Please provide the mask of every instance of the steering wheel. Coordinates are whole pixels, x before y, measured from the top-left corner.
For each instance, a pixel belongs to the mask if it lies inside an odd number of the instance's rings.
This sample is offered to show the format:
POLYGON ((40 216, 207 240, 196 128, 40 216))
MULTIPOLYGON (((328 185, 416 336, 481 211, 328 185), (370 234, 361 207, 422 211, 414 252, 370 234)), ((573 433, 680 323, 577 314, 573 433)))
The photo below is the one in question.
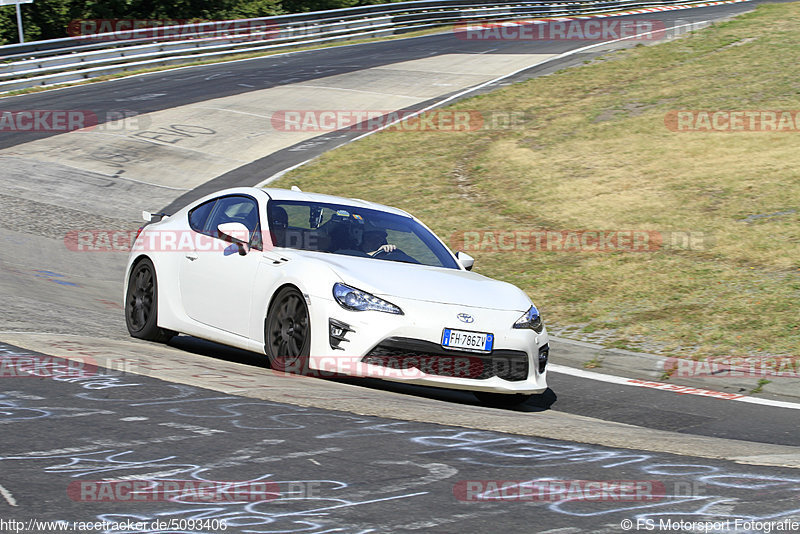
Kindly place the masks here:
POLYGON ((392 254, 399 253, 405 255, 405 253, 400 249, 399 248, 395 248, 394 250, 388 252, 382 249, 380 249, 371 257, 375 258, 379 258, 389 256, 392 254))
POLYGON ((400 249, 396 249, 390 252, 379 251, 372 257, 375 258, 392 261, 416 264, 420 264, 420 262, 400 249))

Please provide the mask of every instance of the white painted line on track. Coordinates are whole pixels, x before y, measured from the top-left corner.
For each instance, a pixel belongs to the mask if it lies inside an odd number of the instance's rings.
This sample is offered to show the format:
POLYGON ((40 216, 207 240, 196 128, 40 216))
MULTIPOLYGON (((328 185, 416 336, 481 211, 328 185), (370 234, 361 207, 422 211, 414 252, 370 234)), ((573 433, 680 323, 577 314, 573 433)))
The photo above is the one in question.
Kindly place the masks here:
POLYGON ((21 335, 26 335, 30 334, 35 335, 44 335, 55 336, 59 335, 78 336, 75 334, 60 334, 53 332, 28 331, 6 331, 0 330, 0 335, 7 334, 18 335, 23 334, 21 335))
MULTIPOLYGON (((544 59, 533 64, 518 69, 508 74, 503 75, 457 93, 415 112, 356 137, 336 147, 342 146, 356 141, 378 132, 430 110, 482 88, 518 74, 526 70, 591 49, 656 33, 664 30, 651 31, 589 45, 565 52, 561 54, 544 59)), ((278 179, 288 172, 302 166, 320 156, 315 156, 286 169, 281 171, 258 183, 253 187, 263 187, 278 179)), ((672 31, 685 27, 695 27, 699 24, 710 23, 714 20, 705 20, 672 27, 672 31)), ((734 2, 749 0, 732 0, 734 2)))
POLYGON ((9 505, 13 507, 17 507, 18 505, 11 492, 1 485, 0 486, 0 495, 6 500, 9 505))
MULTIPOLYGON (((132 182, 153 187, 176 191, 190 191, 192 188, 187 188, 175 187, 162 184, 153 183, 124 176, 120 174, 105 174, 105 176, 120 180, 132 182)), ((79 172, 84 170, 83 169, 76 168, 79 172)), ((64 165, 71 168, 75 168, 74 166, 64 165)))
POLYGON ((265 114, 260 114, 221 107, 208 106, 200 105, 193 105, 192 108, 195 109, 205 109, 243 115, 266 119, 271 119, 272 115, 271 113, 265 114))
POLYGON ((366 94, 370 94, 382 96, 389 96, 397 98, 404 98, 416 100, 419 100, 419 97, 407 95, 364 90, 318 85, 296 84, 292 87, 316 89, 323 89, 336 91, 351 92, 366 94))
POLYGON ((266 180, 256 185, 255 187, 262 187, 273 181, 278 179, 289 172, 304 165, 315 158, 310 158, 287 168, 273 175, 266 180))
POLYGON ((760 405, 793 409, 800 409, 800 403, 795 403, 754 397, 731 393, 720 392, 706 389, 654 381, 628 378, 568 367, 556 364, 548 364, 548 371, 571 376, 614 384, 655 389, 685 395, 691 395, 743 402, 760 405))

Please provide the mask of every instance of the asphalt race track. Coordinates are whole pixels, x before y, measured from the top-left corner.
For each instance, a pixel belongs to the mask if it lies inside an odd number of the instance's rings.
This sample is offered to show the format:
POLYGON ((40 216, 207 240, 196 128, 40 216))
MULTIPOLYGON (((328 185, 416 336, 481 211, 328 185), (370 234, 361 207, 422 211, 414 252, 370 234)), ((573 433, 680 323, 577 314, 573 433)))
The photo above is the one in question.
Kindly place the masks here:
MULTIPOLYGON (((795 470, 739 465, 732 462, 626 450, 473 429, 372 417, 246 398, 140 376, 85 370, 55 379, 24 378, 0 398, 4 431, 2 483, 7 492, 2 515, 20 520, 146 522, 141 532, 180 532, 193 530, 151 528, 152 521, 224 521, 232 532, 496 532, 499 523, 506 532, 621 532, 624 520, 659 523, 662 518, 675 522, 721 518, 743 522, 788 517, 798 513, 797 496, 800 479, 795 470), (583 486, 572 487, 568 496, 558 483, 576 481, 637 482, 637 492, 608 492, 614 500, 579 499, 583 486), (121 485, 143 479, 156 488, 143 503, 121 485), (216 491, 198 494, 189 489, 202 482, 216 491), (120 481, 106 490, 98 489, 103 479, 120 481), (539 485, 525 493, 520 489, 533 480, 539 485)), ((42 358, 56 374, 60 362, 6 346, 0 348, 4 357, 42 358)))
MULTIPOLYGON (((64 237, 77 230, 133 230, 142 210, 174 209, 208 192, 235 185, 254 185, 350 140, 364 132, 300 132, 271 130, 270 115, 279 110, 310 109, 414 110, 563 68, 629 43, 609 43, 566 56, 559 55, 597 43, 581 41, 464 41, 448 33, 408 39, 346 46, 200 67, 183 68, 111 81, 0 99, 1 110, 89 110, 101 123, 90 132, 0 132, 0 431, 0 532, 47 532, 54 529, 28 520, 140 522, 144 525, 122 531, 106 525, 97 532, 221 532, 221 520, 230 532, 556 532, 560 533, 677 530, 675 522, 718 521, 717 532, 760 532, 757 522, 800 521, 800 402, 789 387, 757 404, 740 399, 757 381, 681 381, 697 389, 684 394, 626 383, 626 379, 657 380, 657 361, 616 351, 613 381, 571 371, 604 349, 557 339, 552 341, 551 391, 512 411, 481 407, 469 393, 342 377, 328 380, 283 376, 269 369, 264 357, 180 335, 167 346, 132 340, 125 329, 121 303, 125 253, 75 251, 64 237), (135 500, 123 485, 100 484, 101 480, 148 481, 157 490, 135 500), (203 481, 217 489, 216 498, 204 498, 186 489, 203 481), (605 490, 588 498, 589 481, 603 481, 605 490)), ((719 19, 754 8, 754 2, 646 14, 668 26, 719 19)), ((72 524, 69 533, 88 530, 72 524)))

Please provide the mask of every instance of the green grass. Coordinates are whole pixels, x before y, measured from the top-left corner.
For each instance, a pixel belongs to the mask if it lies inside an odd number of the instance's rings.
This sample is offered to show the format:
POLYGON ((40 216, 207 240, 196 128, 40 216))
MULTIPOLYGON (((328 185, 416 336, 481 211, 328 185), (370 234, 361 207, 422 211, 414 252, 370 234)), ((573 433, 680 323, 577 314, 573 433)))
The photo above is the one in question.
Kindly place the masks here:
POLYGON ((522 286, 541 308, 552 333, 567 328, 586 340, 602 328, 604 345, 692 356, 799 354, 800 326, 797 321, 800 279, 800 132, 671 132, 664 124, 666 114, 675 110, 800 110, 800 40, 800 3, 759 6, 757 10, 674 41, 620 51, 592 63, 528 81, 460 102, 449 109, 521 114, 516 128, 459 132, 385 131, 342 147, 289 174, 273 185, 363 198, 403 208, 418 216, 454 246, 456 232, 490 230, 636 230, 656 232, 691 232, 703 241, 690 249, 663 247, 651 252, 595 252, 499 251, 494 246, 468 252, 477 258, 476 271, 522 286))
POLYGON ((750 394, 757 394, 763 392, 763 387, 768 384, 772 382, 771 381, 767 379, 763 378, 759 379, 756 387, 750 391, 750 394))

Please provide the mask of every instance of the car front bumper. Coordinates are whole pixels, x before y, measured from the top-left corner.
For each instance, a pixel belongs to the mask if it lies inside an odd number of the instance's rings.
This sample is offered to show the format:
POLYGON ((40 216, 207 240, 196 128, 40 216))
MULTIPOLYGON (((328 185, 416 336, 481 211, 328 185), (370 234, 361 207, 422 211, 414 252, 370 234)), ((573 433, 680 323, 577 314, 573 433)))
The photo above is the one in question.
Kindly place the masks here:
POLYGON ((312 340, 309 368, 323 373, 373 377, 393 381, 458 389, 501 393, 538 394, 547 390, 546 368, 549 351, 547 329, 539 333, 529 329, 513 329, 512 324, 523 315, 523 311, 510 311, 410 300, 380 296, 401 307, 405 314, 397 315, 374 311, 352 311, 344 309, 332 299, 311 297, 309 309, 312 327, 312 340), (494 334, 494 345, 491 352, 477 352, 442 347, 442 336, 445 328, 494 334), (475 320, 467 325, 459 321, 458 316, 467 313, 475 320))

